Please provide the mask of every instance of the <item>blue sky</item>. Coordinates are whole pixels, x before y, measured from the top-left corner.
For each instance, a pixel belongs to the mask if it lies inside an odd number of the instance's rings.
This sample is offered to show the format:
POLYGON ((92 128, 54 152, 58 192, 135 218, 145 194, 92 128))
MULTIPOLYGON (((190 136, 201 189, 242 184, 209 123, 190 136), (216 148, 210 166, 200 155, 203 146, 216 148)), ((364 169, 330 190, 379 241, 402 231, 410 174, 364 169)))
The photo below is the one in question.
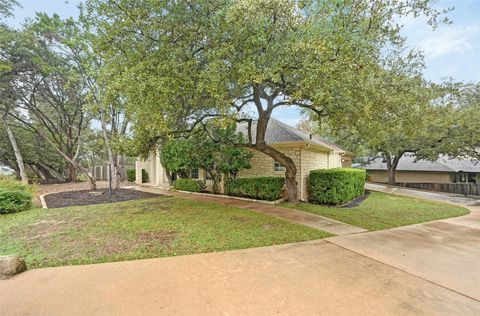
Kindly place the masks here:
MULTIPOLYGON (((451 0, 449 1, 439 1, 435 6, 439 8, 456 7, 453 11, 448 14, 453 23, 449 25, 442 25, 434 31, 427 25, 425 20, 409 18, 403 19, 404 28, 403 33, 407 38, 407 44, 411 47, 421 48, 425 53, 425 60, 426 64, 425 77, 430 80, 439 81, 443 78, 450 77, 458 81, 480 81, 480 0, 451 0)), ((17 8, 15 12, 16 17, 8 22, 12 25, 19 26, 27 17, 34 17, 36 12, 58 13, 62 17, 78 16, 77 5, 82 1, 78 0, 60 0, 20 0, 21 8, 17 8)), ((300 117, 299 110, 295 108, 279 108, 273 113, 273 117, 279 119, 292 126, 296 125, 300 117)))

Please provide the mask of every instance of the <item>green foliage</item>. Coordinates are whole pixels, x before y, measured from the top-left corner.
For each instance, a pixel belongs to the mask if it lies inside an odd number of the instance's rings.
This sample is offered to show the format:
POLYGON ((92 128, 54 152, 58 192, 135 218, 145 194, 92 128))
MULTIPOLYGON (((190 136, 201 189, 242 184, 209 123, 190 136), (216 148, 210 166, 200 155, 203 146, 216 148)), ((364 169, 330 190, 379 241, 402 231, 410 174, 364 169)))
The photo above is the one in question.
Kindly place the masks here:
POLYGON ((142 169, 142 183, 144 183, 148 182, 149 178, 148 172, 144 169, 142 169))
POLYGON ((35 192, 36 187, 33 185, 29 185, 15 179, 15 178, 11 176, 8 176, 4 177, 0 177, 0 189, 12 191, 23 191, 28 192, 33 195, 35 192))
POLYGON ((300 203, 296 204, 284 203, 282 206, 316 214, 328 217, 346 223, 372 231, 408 225, 459 216, 470 213, 467 209, 459 206, 449 204, 402 196, 377 192, 371 192, 367 198, 360 205, 353 208, 338 208, 322 205, 307 203, 300 203))
POLYGON ((29 192, 25 191, 14 190, 10 191, 2 189, 0 189, 0 214, 13 213, 26 210, 32 207, 32 196, 29 192))
POLYGON ((292 223, 272 216, 220 204, 164 196, 162 197, 115 203, 53 209, 34 209, 27 212, 7 215, 0 218, 0 255, 17 254, 25 258, 29 268, 108 262, 173 256, 257 247, 329 237, 331 234, 302 225, 292 223), (39 222, 55 223, 55 234, 45 234, 46 224, 38 225, 39 222), (112 245, 123 245, 116 250, 112 253, 112 245), (78 223, 82 223, 82 228, 78 229, 78 223), (95 235, 95 243, 90 237, 95 235))
POLYGON ((165 168, 186 178, 192 169, 197 168, 203 169, 211 175, 213 179, 213 189, 214 193, 218 193, 218 185, 221 179, 222 172, 226 174, 230 177, 234 178, 241 169, 250 168, 250 161, 252 154, 243 148, 233 145, 229 142, 234 139, 239 140, 240 135, 237 134, 232 126, 219 128, 209 133, 203 132, 199 132, 186 139, 173 139, 165 143, 160 149, 160 160, 165 168))
POLYGON ((130 182, 135 182, 136 178, 136 170, 134 169, 130 169, 126 171, 127 179, 130 182))
POLYGON ((340 204, 351 200, 363 194, 366 176, 365 170, 346 168, 335 168, 333 169, 323 169, 310 171, 309 180, 309 199, 311 202, 323 204, 340 204))
POLYGON ((174 189, 179 190, 194 192, 201 192, 202 188, 199 182, 199 181, 194 180, 190 179, 183 179, 181 178, 174 181, 174 189))
POLYGON ((32 205, 33 193, 35 189, 34 186, 28 185, 16 180, 11 177, 2 177, 0 180, 0 214, 12 213, 21 211, 29 209, 32 205))
POLYGON ((249 178, 233 179, 227 180, 225 184, 225 188, 226 194, 234 196, 251 198, 271 201, 276 200, 280 198, 284 189, 284 184, 285 180, 281 177, 259 177, 255 178, 249 178))
MULTIPOLYGON (((149 143, 158 137, 189 128, 197 118, 213 115, 232 120, 238 119, 240 104, 251 104, 254 89, 259 100, 279 106, 298 106, 315 109, 316 113, 328 114, 332 119, 344 116, 360 106, 354 102, 345 102, 349 95, 361 87, 363 78, 383 68, 380 56, 396 49, 404 42, 397 21, 402 15, 425 16, 434 27, 443 14, 432 7, 430 1, 403 1, 381 0, 375 2, 268 0, 219 1, 197 0, 193 8, 190 0, 147 2, 89 0, 85 4, 85 15, 97 29, 97 50, 106 56, 105 69, 109 76, 109 85, 120 91, 128 102, 127 106, 132 114, 134 134, 139 143, 149 143)), ((270 107, 264 116, 268 116, 274 108, 270 107)))

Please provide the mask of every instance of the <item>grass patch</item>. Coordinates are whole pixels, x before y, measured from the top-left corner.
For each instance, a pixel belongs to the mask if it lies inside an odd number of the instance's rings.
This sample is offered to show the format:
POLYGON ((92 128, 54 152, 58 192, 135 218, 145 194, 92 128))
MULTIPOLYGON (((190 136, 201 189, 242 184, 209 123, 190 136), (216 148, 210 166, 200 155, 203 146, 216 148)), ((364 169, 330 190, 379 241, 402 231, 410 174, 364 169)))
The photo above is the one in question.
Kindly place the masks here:
POLYGON ((85 264, 191 254, 256 247, 329 237, 328 233, 258 213, 217 204, 186 200, 172 197, 155 198, 108 204, 51 209, 35 209, 15 214, 1 215, 0 220, 0 255, 17 254, 25 258, 30 268, 78 264, 85 264))
POLYGON ((351 208, 336 208, 320 205, 305 203, 301 203, 294 205, 287 203, 280 204, 284 207, 292 208, 320 215, 338 220, 362 228, 373 231, 425 222, 435 220, 442 219, 464 215, 470 212, 465 208, 449 204, 395 195, 376 192, 371 192, 370 196, 357 207, 351 208))

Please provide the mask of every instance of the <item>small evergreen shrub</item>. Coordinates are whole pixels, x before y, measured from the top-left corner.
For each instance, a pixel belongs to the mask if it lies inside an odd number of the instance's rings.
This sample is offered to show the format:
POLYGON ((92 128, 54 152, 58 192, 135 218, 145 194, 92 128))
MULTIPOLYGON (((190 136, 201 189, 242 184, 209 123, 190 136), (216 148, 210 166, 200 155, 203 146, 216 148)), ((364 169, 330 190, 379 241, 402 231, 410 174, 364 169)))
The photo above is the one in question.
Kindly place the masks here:
POLYGON ((200 192, 202 189, 200 184, 199 181, 190 179, 185 179, 181 178, 174 181, 174 189, 178 190, 194 192, 200 192))
POLYGON ((127 178, 128 182, 135 182, 136 180, 136 170, 134 169, 129 169, 128 171, 127 169, 126 175, 127 173, 127 178))
POLYGON ((21 211, 26 210, 32 207, 32 201, 35 187, 30 185, 25 184, 10 177, 5 178, 0 178, 0 214, 12 213, 21 211))
POLYGON ((32 207, 32 199, 33 197, 31 193, 27 191, 12 190, 8 190, 0 189, 0 214, 13 213, 26 210, 32 207))
POLYGON ((144 169, 142 169, 142 183, 147 183, 149 178, 147 171, 144 169))
POLYGON ((363 194, 366 176, 365 170, 348 168, 337 168, 333 169, 311 170, 309 176, 309 199, 311 202, 323 204, 331 204, 335 205, 347 202, 363 194))
POLYGON ((225 187, 226 194, 233 196, 242 197, 246 197, 256 199, 272 201, 280 198, 282 193, 284 190, 284 184, 285 180, 281 177, 258 177, 256 178, 244 178, 232 180, 227 180, 225 187))

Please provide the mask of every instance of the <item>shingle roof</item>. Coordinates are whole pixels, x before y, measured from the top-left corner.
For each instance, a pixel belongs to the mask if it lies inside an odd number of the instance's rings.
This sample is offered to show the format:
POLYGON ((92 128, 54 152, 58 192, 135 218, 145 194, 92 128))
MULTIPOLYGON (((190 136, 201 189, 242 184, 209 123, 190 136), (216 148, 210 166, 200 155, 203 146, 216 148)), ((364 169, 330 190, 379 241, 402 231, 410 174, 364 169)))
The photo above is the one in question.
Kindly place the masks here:
MULTIPOLYGON (((396 170, 403 171, 423 171, 446 172, 457 172, 461 171, 468 172, 480 172, 480 161, 472 159, 454 159, 443 156, 435 161, 419 160, 415 162, 415 155, 411 154, 405 154, 400 160, 396 170)), ((370 170, 386 170, 386 164, 382 158, 378 158, 365 166, 365 169, 370 170)))
MULTIPOLYGON (((335 144, 317 135, 307 133, 294 128, 282 122, 272 118, 271 117, 267 126, 265 141, 269 144, 291 142, 307 142, 324 148, 330 150, 343 152, 347 152, 335 144)), ((241 132, 242 134, 247 135, 247 123, 241 122, 237 127, 237 131, 241 132)), ((256 125, 256 121, 252 121, 252 142, 256 143, 255 135, 256 125)))

